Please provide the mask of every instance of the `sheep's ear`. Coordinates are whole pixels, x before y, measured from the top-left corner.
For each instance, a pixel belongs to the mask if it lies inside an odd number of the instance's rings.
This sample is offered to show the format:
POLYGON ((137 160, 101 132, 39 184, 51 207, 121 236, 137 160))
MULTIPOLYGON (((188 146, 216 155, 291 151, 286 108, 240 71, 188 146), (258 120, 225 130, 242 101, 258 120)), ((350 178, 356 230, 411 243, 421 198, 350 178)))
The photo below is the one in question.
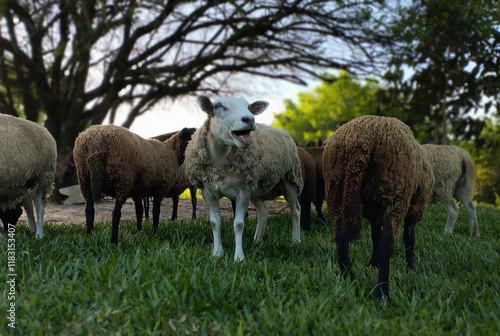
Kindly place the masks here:
POLYGON ((248 106, 249 111, 254 115, 258 115, 265 111, 269 105, 269 103, 268 102, 259 100, 260 101, 256 101, 248 106))
POLYGON ((197 97, 197 101, 201 109, 210 116, 213 116, 213 105, 209 98, 205 95, 198 95, 197 97))
POLYGON ((190 140, 196 129, 194 128, 188 128, 184 127, 179 133, 179 135, 182 139, 186 139, 188 141, 190 140))

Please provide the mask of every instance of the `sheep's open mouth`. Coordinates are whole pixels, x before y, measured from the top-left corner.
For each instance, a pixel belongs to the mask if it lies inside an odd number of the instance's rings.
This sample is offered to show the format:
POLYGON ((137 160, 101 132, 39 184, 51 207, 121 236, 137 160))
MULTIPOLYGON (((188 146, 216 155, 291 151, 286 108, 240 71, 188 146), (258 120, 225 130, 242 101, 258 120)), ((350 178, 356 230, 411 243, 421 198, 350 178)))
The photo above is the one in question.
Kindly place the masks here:
POLYGON ((248 145, 252 144, 253 140, 251 136, 250 135, 251 129, 247 130, 243 130, 235 131, 232 132, 233 137, 247 145, 248 145))

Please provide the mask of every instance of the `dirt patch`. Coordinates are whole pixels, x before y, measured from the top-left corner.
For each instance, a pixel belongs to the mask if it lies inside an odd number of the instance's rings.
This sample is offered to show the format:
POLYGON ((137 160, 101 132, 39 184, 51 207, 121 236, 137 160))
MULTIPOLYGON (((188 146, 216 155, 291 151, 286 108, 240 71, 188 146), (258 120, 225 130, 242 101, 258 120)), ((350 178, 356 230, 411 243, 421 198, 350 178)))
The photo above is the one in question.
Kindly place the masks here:
MULTIPOLYGON (((83 204, 73 205, 62 205, 54 203, 49 203, 46 208, 44 218, 44 222, 60 223, 85 223, 85 207, 83 204)), ((111 221, 114 202, 112 198, 107 198, 95 205, 95 222, 106 221, 111 221)), ((270 216, 289 211, 288 202, 275 199, 274 201, 266 201, 270 216)), ((191 219, 192 215, 191 199, 180 199, 178 209, 178 219, 191 219)), ((121 219, 136 220, 135 209, 132 200, 128 200, 122 207, 122 212, 121 219)), ((172 199, 164 199, 161 206, 160 220, 166 220, 171 218, 172 212, 172 199)), ((221 199, 220 204, 221 214, 223 218, 232 218, 233 214, 230 200, 225 199, 221 199)), ((198 199, 197 210, 197 218, 209 218, 209 211, 207 206, 203 199, 198 199)), ((250 202, 249 211, 249 218, 256 218, 256 210, 250 202)), ((26 215, 24 211, 18 222, 27 223, 26 215)))

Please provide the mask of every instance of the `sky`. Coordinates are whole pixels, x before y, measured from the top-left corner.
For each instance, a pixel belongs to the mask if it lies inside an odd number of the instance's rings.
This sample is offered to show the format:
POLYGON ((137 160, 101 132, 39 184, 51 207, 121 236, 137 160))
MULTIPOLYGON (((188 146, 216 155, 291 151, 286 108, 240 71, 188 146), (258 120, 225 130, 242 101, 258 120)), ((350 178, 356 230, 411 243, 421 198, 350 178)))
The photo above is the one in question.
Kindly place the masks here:
MULTIPOLYGON (((206 120, 207 116, 198 106, 195 95, 185 96, 174 101, 166 99, 153 107, 152 109, 136 119, 130 128, 131 131, 138 134, 144 138, 148 138, 172 132, 178 131, 185 127, 194 127, 198 128, 206 120)), ((283 99, 289 99, 296 102, 298 92, 311 91, 319 82, 311 81, 307 86, 303 86, 281 81, 263 78, 259 80, 257 85, 249 90, 247 94, 241 93, 232 94, 231 96, 243 98, 251 103, 257 100, 264 100, 269 102, 269 107, 261 114, 255 117, 257 123, 271 124, 274 118, 273 113, 284 112, 284 108, 283 99)), ((127 113, 126 109, 130 107, 123 106, 118 112, 116 117, 115 124, 120 125, 126 118, 127 113)), ((210 94, 208 95, 214 102, 218 96, 210 94)), ((223 94, 220 96, 227 96, 223 94)))

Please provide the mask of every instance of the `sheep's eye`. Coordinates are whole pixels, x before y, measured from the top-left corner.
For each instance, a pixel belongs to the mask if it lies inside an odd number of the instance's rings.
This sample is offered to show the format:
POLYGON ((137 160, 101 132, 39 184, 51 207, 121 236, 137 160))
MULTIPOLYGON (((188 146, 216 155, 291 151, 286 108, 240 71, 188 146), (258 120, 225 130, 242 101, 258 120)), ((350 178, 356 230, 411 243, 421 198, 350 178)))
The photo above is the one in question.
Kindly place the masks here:
POLYGON ((221 108, 225 109, 225 108, 222 104, 218 103, 214 105, 214 108, 217 109, 221 108))

